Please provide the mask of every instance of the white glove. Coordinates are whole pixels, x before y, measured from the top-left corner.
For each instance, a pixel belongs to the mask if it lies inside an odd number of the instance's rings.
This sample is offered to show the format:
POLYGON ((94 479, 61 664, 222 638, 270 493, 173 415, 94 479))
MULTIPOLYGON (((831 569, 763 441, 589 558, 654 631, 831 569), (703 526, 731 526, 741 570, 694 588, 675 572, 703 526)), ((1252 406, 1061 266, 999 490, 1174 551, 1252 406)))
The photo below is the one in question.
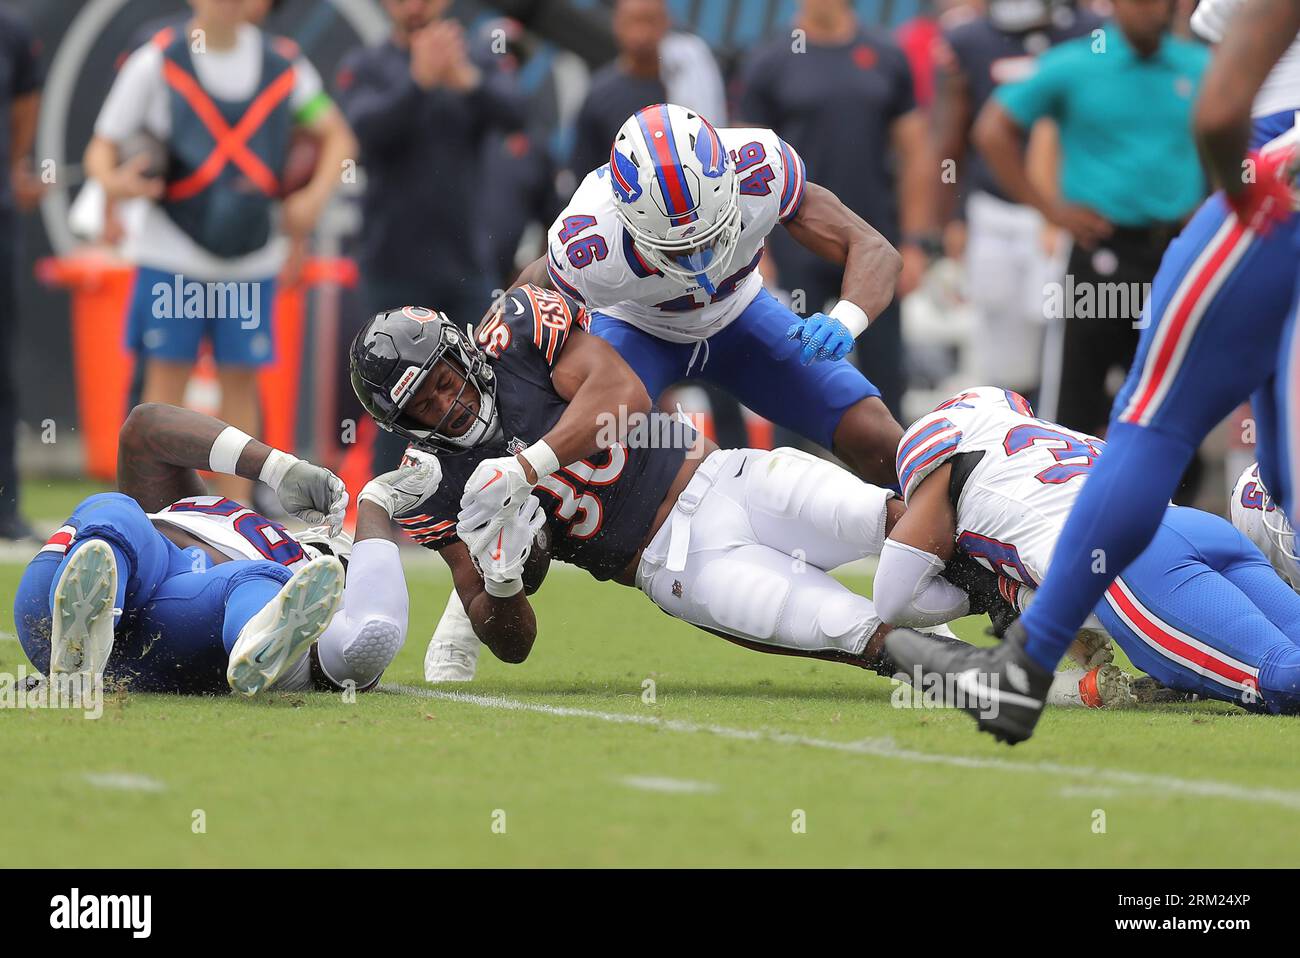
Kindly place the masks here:
POLYGON ((517 511, 529 496, 533 487, 524 474, 524 468, 517 458, 510 456, 482 461, 467 480, 460 504, 457 527, 458 534, 472 554, 477 554, 494 541, 510 514, 517 511))
POLYGON ((327 469, 299 459, 280 450, 272 450, 263 466, 259 478, 273 489, 286 511, 309 524, 328 526, 330 536, 338 534, 342 527, 348 501, 348 493, 342 480, 327 469))
POLYGON ((492 541, 484 549, 470 552, 484 579, 485 588, 489 595, 502 598, 514 595, 523 589, 522 574, 536 533, 547 519, 536 496, 530 495, 515 509, 511 511, 492 541))
POLYGON ((390 518, 412 509, 436 492, 442 477, 441 465, 437 458, 431 454, 416 450, 408 450, 399 468, 374 478, 366 484, 359 496, 359 501, 364 500, 373 502, 385 511, 390 518))

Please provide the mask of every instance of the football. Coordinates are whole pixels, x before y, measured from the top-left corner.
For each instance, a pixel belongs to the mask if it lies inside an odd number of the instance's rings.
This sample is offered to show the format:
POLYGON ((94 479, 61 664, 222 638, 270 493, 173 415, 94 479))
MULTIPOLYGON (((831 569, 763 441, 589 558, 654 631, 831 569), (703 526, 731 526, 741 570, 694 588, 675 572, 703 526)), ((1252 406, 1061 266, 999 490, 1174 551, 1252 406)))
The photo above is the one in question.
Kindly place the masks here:
POLYGON ((551 536, 549 526, 544 524, 535 535, 529 555, 525 563, 522 577, 526 594, 532 595, 540 588, 548 572, 551 560, 550 547, 551 536))

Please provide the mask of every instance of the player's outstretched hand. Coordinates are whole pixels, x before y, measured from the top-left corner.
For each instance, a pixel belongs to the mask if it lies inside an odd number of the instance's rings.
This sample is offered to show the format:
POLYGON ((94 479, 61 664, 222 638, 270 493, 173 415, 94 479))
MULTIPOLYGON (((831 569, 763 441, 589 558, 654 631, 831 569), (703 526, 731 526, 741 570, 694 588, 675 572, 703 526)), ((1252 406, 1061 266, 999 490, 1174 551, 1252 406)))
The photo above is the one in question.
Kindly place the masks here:
POLYGON ((327 525, 332 536, 341 530, 348 501, 348 494, 343 481, 329 470, 305 461, 287 457, 293 460, 283 472, 276 468, 264 470, 263 477, 276 493, 283 507, 291 514, 312 525, 327 525))
POLYGON ((486 591, 492 596, 504 598, 517 594, 523 588, 522 575, 536 534, 547 519, 536 496, 528 495, 517 508, 512 509, 494 538, 490 539, 480 550, 471 550, 471 554, 483 577, 486 591))
POLYGON ((376 477, 366 484, 357 499, 372 502, 384 510, 390 518, 408 512, 436 492, 442 477, 441 465, 435 455, 420 450, 408 449, 399 468, 376 477))
POLYGON ((803 347, 799 358, 804 366, 816 361, 843 359, 853 348, 854 338, 846 326, 837 319, 820 312, 801 319, 790 326, 786 333, 789 339, 801 339, 803 347))
POLYGON ((458 518, 457 533, 472 554, 476 554, 497 536, 510 513, 517 510, 532 491, 533 485, 526 477, 522 463, 514 456, 483 460, 466 481, 465 490, 460 502, 461 508, 458 518))

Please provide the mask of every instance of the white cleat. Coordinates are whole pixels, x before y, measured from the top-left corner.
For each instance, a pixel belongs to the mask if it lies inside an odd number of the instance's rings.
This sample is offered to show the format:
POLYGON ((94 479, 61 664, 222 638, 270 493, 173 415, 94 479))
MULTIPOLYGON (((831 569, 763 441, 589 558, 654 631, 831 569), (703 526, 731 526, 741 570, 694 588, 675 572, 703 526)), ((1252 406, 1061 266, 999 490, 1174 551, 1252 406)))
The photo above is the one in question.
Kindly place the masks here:
POLYGON ((344 568, 335 556, 321 556, 298 570, 269 603, 244 625, 230 654, 227 675, 228 684, 236 693, 251 697, 269 688, 309 650, 331 621, 342 598, 344 586, 344 568))
POLYGON ((114 643, 115 614, 121 611, 114 608, 119 572, 114 554, 108 544, 100 540, 91 540, 74 552, 59 580, 54 594, 50 665, 50 675, 87 672, 94 676, 102 675, 114 643))
POLYGON ((474 679, 480 647, 480 642, 456 592, 453 588, 443 614, 428 645, 424 662, 424 678, 428 683, 456 682, 467 682, 474 679))
POLYGON ((1106 664, 1089 669, 1074 668, 1058 671, 1048 692, 1047 703, 1051 705, 1096 708, 1124 708, 1137 704, 1137 699, 1132 687, 1132 676, 1112 664, 1106 664))

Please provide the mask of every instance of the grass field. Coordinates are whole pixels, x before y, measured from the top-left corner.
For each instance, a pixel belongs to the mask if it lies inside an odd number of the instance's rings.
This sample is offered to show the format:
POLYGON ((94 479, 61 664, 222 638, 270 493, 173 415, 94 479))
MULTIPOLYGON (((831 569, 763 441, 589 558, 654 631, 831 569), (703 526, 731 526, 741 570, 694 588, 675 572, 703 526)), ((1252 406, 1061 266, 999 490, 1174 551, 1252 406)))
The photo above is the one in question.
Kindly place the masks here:
MULTIPOLYGON (((850 667, 749 653, 662 615, 636 592, 557 568, 536 599, 541 630, 533 656, 522 666, 503 665, 484 652, 478 680, 453 692, 421 683, 423 648, 450 584, 435 566, 422 562, 410 570, 413 634, 386 678, 387 690, 346 701, 329 694, 272 695, 255 702, 139 695, 109 697, 101 720, 87 722, 78 711, 0 712, 0 760, 9 771, 0 787, 0 840, 11 864, 109 866, 224 865, 431 865, 1293 866, 1300 841, 1300 723, 1206 703, 1115 712, 1050 711, 1034 740, 1011 751, 983 736, 959 713, 891 708, 890 682, 850 667), (655 684, 652 704, 642 692, 647 678, 655 684)), ((12 673, 26 660, 13 636, 10 602, 22 565, 0 564, 0 671, 12 673)), ((957 631, 977 635, 974 619, 957 631)))

